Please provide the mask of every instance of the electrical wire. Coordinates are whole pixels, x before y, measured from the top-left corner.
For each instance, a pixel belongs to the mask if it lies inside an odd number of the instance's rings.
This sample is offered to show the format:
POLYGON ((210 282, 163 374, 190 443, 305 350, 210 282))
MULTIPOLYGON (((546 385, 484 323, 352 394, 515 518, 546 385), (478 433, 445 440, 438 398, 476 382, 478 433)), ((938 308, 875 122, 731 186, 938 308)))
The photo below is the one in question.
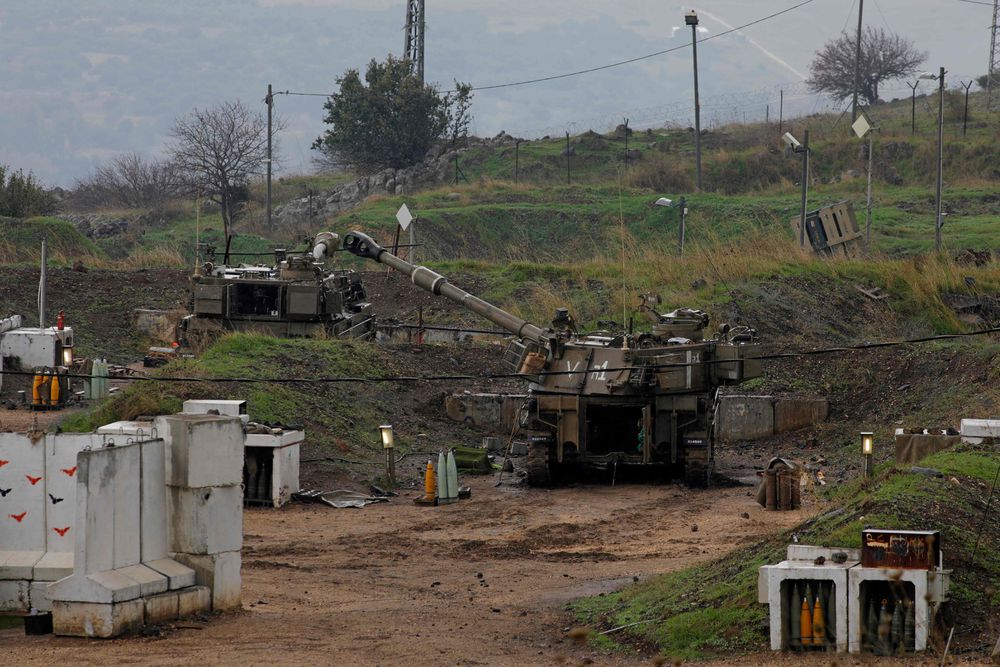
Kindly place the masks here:
MULTIPOLYGON (((472 91, 492 90, 562 79, 612 68, 641 61, 684 49, 689 48, 690 44, 685 43, 679 46, 632 58, 599 66, 561 74, 507 83, 471 87, 472 91)), ((707 37, 697 40, 698 44, 730 34, 777 17, 811 3, 816 0, 803 0, 797 4, 758 19, 707 37)), ((317 93, 285 90, 272 92, 272 95, 279 95, 325 97, 330 97, 332 93, 317 93)))
POLYGON ((964 3, 981 5, 993 7, 993 3, 989 2, 985 2, 978 0, 957 0, 960 2, 964 2, 964 3))
MULTIPOLYGON (((398 376, 335 376, 300 378, 163 376, 149 377, 123 377, 110 379, 125 381, 159 382, 237 383, 306 384, 369 383, 375 384, 432 381, 482 381, 512 379, 535 381, 542 377, 572 375, 595 372, 593 368, 588 370, 544 371, 532 374, 522 373, 487 373, 480 375, 458 374, 454 375, 398 376)), ((790 359, 934 342, 1000 333, 1000 326, 973 331, 893 341, 870 342, 853 345, 788 352, 783 352, 743 357, 742 361, 762 361, 790 359)), ((712 359, 693 362, 652 364, 639 366, 626 366, 600 369, 596 372, 619 372, 648 369, 653 370, 675 369, 733 363, 734 359, 712 359)), ((34 371, 5 371, 0 375, 25 376, 36 376, 34 371)), ((91 375, 66 373, 58 377, 91 379, 91 375)))

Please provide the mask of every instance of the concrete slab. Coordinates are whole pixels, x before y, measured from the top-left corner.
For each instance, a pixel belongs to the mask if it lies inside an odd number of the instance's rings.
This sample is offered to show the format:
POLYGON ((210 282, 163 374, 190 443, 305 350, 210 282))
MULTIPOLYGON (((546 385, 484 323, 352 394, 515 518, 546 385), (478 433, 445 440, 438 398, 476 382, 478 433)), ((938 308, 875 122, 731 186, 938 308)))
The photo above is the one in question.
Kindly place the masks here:
POLYGON ((28 612, 30 609, 30 582, 26 580, 7 580, 5 581, 0 581, 0 612, 9 613, 17 613, 28 612))
POLYGON ((212 602, 211 589, 206 586, 191 586, 177 591, 179 604, 178 611, 178 617, 182 618, 196 614, 210 612, 212 609, 212 602))
POLYGON ((144 619, 145 607, 144 602, 140 599, 114 604, 107 604, 59 601, 53 601, 53 628, 56 635, 106 638, 114 637, 141 628, 144 619))
POLYGON ((31 580, 33 576, 33 569, 44 555, 45 551, 5 551, 0 553, 0 581, 7 580, 31 580))
POLYGON ((212 591, 212 610, 223 611, 241 608, 241 555, 239 551, 209 555, 176 553, 174 559, 196 570, 197 584, 209 587, 212 591))
POLYGON ((166 471, 165 464, 165 443, 161 439, 141 444, 140 515, 141 532, 140 537, 140 557, 143 562, 167 558, 169 551, 169 533, 167 517, 167 506, 165 480, 166 471))
POLYGON ((146 597, 143 600, 145 606, 144 615, 144 621, 146 625, 165 622, 178 619, 178 611, 179 605, 178 594, 175 590, 146 597))
POLYGON ((168 488, 168 512, 170 519, 170 544, 174 551, 193 554, 207 554, 241 550, 242 546, 242 488, 238 486, 200 488, 172 487, 168 488))
POLYGON ((1000 419, 962 419, 960 425, 960 433, 963 439, 974 444, 979 444, 986 438, 1000 438, 1000 419))
POLYGON ((244 435, 241 421, 236 417, 190 414, 181 414, 158 418, 157 425, 162 423, 169 436, 166 476, 168 485, 183 487, 200 487, 238 485, 242 483, 244 435))
POLYGON ((774 398, 769 396, 724 396, 720 398, 716 421, 716 432, 720 440, 728 441, 757 439, 774 435, 774 398))
POLYGON ((51 551, 45 553, 42 557, 35 565, 33 569, 33 579, 36 581, 53 582, 73 574, 74 556, 72 552, 57 552, 51 551))
POLYGON ((168 583, 168 590, 175 590, 187 587, 194 586, 196 582, 196 574, 193 569, 174 560, 169 558, 165 558, 152 561, 145 562, 144 565, 167 577, 168 583))
POLYGON ((115 570, 119 573, 122 574, 138 583, 140 587, 140 595, 144 597, 157 594, 162 593, 167 591, 169 582, 166 576, 152 569, 141 564, 139 564, 115 570))
POLYGON ((40 581, 32 581, 29 589, 30 597, 30 606, 35 609, 41 612, 51 612, 52 608, 52 603, 48 591, 48 586, 50 582, 40 581))
POLYGON ((827 418, 829 409, 827 399, 823 398, 781 398, 774 401, 774 434, 801 429, 823 421, 827 418))

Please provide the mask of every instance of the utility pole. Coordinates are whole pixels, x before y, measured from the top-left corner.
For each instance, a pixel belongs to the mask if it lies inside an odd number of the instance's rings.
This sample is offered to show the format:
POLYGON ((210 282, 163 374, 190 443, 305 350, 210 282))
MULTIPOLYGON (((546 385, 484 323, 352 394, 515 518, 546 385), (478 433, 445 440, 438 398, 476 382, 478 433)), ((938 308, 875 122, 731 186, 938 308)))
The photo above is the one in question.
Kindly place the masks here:
POLYGON ((522 141, 519 139, 515 141, 515 166, 514 175, 515 185, 519 180, 519 145, 522 141))
POLYGON ((986 107, 987 113, 991 108, 993 90, 996 84, 1000 83, 997 79, 995 72, 1000 66, 1000 55, 997 51, 998 18, 1000 18, 1000 0, 994 0, 993 7, 993 17, 991 27, 991 37, 989 61, 989 65, 987 73, 987 100, 986 107))
POLYGON ((570 142, 570 136, 568 131, 566 131, 566 146, 565 150, 566 160, 566 166, 567 184, 571 184, 570 165, 570 155, 571 151, 570 142))
POLYGON ((425 0, 407 0, 404 51, 404 58, 409 59, 420 82, 424 83, 424 47, 425 25, 425 0))
POLYGON ((969 91, 975 80, 970 80, 967 85, 965 82, 960 82, 965 89, 964 111, 963 116, 963 137, 966 135, 969 105, 969 91))
POLYGON ((698 17, 695 11, 691 10, 685 16, 685 20, 686 24, 691 26, 692 32, 692 46, 694 81, 695 126, 696 173, 696 188, 699 193, 702 189, 701 145, 700 124, 700 112, 697 57, 697 33, 698 17))
POLYGON ((808 190, 809 168, 809 159, 810 155, 809 144, 809 131, 807 128, 804 132, 804 141, 802 147, 798 151, 803 153, 802 164, 802 188, 800 214, 800 231, 799 238, 800 246, 805 248, 806 228, 806 214, 808 190))
POLYGON ((919 84, 919 78, 912 85, 907 82, 906 83, 911 89, 911 135, 915 134, 915 91, 919 84))
POLYGON ((942 199, 943 177, 943 115, 945 84, 945 67, 940 67, 938 78, 939 82, 939 103, 938 126, 938 143, 935 220, 935 245, 936 251, 940 252, 942 235, 942 199))
POLYGON ((780 90, 779 105, 779 135, 783 134, 783 89, 780 90))
POLYGON ((623 121, 624 129, 624 161, 625 167, 627 170, 629 164, 628 145, 629 131, 628 127, 629 119, 624 117, 623 121))
POLYGON ((854 78, 852 110, 852 122, 857 119, 858 107, 858 96, 860 84, 861 41, 862 35, 863 0, 859 0, 858 23, 856 43, 855 65, 854 78))
POLYGON ((272 85, 269 82, 267 93, 265 100, 267 107, 267 146, 266 209, 267 230, 272 231, 272 121, 273 99, 272 85))

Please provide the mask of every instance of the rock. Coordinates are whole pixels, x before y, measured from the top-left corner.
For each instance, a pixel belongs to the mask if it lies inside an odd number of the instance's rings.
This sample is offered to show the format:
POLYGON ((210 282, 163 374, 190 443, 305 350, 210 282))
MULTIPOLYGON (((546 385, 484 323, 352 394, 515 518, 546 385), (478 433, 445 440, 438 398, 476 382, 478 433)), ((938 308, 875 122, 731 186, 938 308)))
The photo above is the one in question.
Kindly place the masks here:
POLYGON ((693 532, 697 532, 698 531, 698 527, 697 524, 693 524, 691 527, 691 531, 693 532))

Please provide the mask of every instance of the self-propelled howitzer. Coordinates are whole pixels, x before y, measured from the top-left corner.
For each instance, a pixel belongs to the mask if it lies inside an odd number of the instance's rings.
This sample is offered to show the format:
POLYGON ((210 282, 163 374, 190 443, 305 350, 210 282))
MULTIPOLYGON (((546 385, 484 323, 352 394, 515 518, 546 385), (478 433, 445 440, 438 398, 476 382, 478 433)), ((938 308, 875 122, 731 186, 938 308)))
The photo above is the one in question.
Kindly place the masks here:
POLYGON ((564 480, 581 467, 613 468, 620 465, 657 466, 667 479, 683 478, 690 486, 706 486, 713 466, 714 421, 720 386, 731 385, 761 375, 754 329, 723 325, 710 340, 701 336, 710 318, 699 310, 681 309, 658 315, 645 300, 642 309, 652 320, 652 332, 633 334, 602 331, 580 335, 569 312, 560 308, 549 327, 543 328, 510 314, 449 283, 445 277, 425 267, 414 265, 391 254, 363 233, 351 232, 344 237, 344 248, 357 256, 375 260, 409 276, 414 285, 462 305, 515 335, 504 356, 511 371, 528 375, 533 380, 522 424, 529 440, 528 482, 539 485, 564 480))

